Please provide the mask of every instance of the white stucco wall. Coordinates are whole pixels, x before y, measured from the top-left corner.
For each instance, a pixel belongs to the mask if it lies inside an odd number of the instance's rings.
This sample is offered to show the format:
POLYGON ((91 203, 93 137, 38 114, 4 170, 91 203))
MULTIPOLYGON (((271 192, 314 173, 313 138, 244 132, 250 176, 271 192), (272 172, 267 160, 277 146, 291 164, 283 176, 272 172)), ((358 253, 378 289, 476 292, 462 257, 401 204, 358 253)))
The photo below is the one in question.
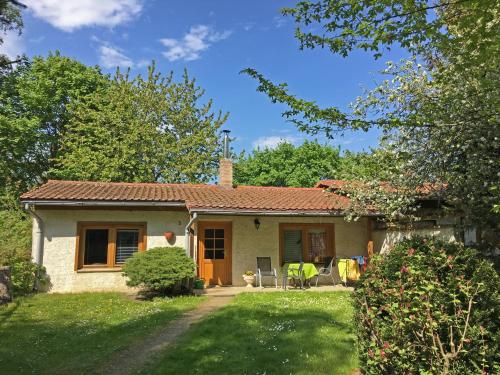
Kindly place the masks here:
MULTIPOLYGON (((184 211, 68 210, 47 210, 36 210, 44 223, 44 250, 43 263, 51 280, 52 286, 51 292, 70 292, 108 290, 128 290, 125 281, 120 271, 107 271, 89 272, 75 271, 75 258, 77 223, 86 221, 105 222, 147 222, 147 249, 162 246, 184 246, 184 229, 189 219, 188 213, 184 211), (171 231, 176 234, 175 243, 169 244, 164 237, 164 231, 171 231)), ((247 270, 256 271, 256 256, 271 256, 273 266, 279 269, 279 223, 334 223, 334 243, 336 255, 342 257, 349 257, 355 255, 367 255, 367 247, 368 235, 366 218, 353 222, 347 222, 341 217, 285 217, 263 216, 228 216, 200 215, 197 221, 232 221, 232 279, 233 285, 245 285, 241 275, 247 270), (254 218, 259 218, 261 224, 258 230, 254 226, 254 218)), ((446 226, 439 229, 408 232, 382 231, 373 231, 374 248, 376 252, 387 251, 394 242, 402 237, 414 234, 440 236, 454 241, 452 226, 446 226)), ((197 251, 197 241, 195 237, 194 244, 197 251)), ((272 284, 272 280, 268 279, 266 284, 272 284)))
POLYGON ((44 251, 43 262, 52 285, 51 292, 74 292, 96 290, 127 290, 125 280, 121 273, 116 271, 78 272, 74 270, 76 245, 77 222, 82 221, 117 222, 147 222, 147 249, 162 246, 184 246, 184 228, 188 221, 188 212, 176 211, 147 211, 101 210, 37 210, 37 214, 44 220, 44 251), (164 236, 164 231, 171 231, 175 233, 175 243, 169 244, 164 236))
POLYGON ((426 236, 437 237, 449 241, 456 241, 455 234, 453 226, 441 226, 443 227, 428 229, 402 230, 377 230, 373 232, 374 246, 375 252, 379 252, 384 253, 390 250, 393 245, 400 240, 414 236, 426 236))
MULTIPOLYGON (((232 253, 232 273, 233 285, 241 286, 245 285, 242 276, 246 270, 256 271, 256 256, 271 256, 272 266, 279 270, 279 223, 333 223, 335 232, 335 247, 337 256, 348 257, 354 255, 367 255, 367 224, 365 219, 349 223, 340 217, 284 217, 262 216, 200 216, 198 220, 215 221, 231 221, 233 233, 232 253), (260 226, 257 231, 253 222, 256 217, 260 219, 260 226)), ((270 278, 265 278, 266 284, 272 285, 274 281, 270 278)), ((281 277, 278 282, 281 283, 281 277)))

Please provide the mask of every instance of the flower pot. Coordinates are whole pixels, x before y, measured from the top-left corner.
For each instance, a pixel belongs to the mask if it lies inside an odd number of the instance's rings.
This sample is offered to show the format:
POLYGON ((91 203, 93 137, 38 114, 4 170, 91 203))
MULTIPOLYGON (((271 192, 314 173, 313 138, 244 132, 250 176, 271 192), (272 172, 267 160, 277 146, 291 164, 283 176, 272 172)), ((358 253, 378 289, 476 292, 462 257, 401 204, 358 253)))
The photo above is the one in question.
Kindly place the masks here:
POLYGON ((243 275, 243 278, 246 283, 247 283, 246 287, 252 288, 255 281, 255 275, 243 275))
POLYGON ((175 236, 174 232, 168 231, 164 233, 164 235, 166 239, 169 243, 173 240, 175 236))

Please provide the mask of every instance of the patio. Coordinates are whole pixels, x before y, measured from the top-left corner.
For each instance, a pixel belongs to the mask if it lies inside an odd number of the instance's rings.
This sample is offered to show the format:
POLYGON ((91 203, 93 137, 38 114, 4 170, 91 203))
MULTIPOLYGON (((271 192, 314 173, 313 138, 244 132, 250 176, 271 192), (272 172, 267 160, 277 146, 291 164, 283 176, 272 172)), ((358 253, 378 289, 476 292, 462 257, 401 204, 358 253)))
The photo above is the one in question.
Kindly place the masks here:
MULTIPOLYGON (((214 286, 203 289, 195 290, 195 294, 199 295, 218 296, 231 296, 243 293, 261 293, 284 292, 281 287, 276 288, 272 286, 261 287, 252 287, 252 288, 236 286, 214 286)), ((339 292, 346 291, 350 292, 355 289, 352 287, 346 287, 340 283, 336 285, 320 285, 317 287, 307 287, 303 289, 291 287, 288 287, 286 291, 306 293, 329 292, 339 292)))

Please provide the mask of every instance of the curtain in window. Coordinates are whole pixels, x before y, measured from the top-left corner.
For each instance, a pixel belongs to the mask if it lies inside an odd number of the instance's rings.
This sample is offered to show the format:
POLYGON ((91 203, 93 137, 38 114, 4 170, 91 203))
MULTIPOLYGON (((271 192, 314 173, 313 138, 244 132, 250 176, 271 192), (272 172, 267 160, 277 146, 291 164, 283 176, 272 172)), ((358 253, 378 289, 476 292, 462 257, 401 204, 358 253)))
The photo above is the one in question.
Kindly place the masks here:
POLYGON ((308 233, 309 239, 309 260, 312 262, 318 263, 322 262, 324 258, 327 254, 326 237, 326 231, 311 231, 308 233))

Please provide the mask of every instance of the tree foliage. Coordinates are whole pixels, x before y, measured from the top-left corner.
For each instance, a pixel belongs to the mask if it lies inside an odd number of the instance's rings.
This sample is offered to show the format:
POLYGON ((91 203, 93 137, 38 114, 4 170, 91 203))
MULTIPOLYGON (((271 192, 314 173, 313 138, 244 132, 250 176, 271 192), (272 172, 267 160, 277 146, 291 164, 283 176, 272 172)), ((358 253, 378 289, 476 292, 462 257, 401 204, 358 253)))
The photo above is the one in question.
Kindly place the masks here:
POLYGON ((254 149, 249 155, 242 154, 234 166, 234 175, 235 183, 240 185, 310 187, 322 179, 334 178, 334 171, 340 165, 339 149, 326 145, 322 145, 317 142, 305 141, 301 146, 296 146, 285 142, 281 143, 275 148, 254 149))
POLYGON ((393 164, 394 161, 391 155, 380 149, 374 149, 369 152, 353 152, 346 150, 341 156, 339 165, 335 170, 334 176, 337 179, 352 181, 361 181, 365 182, 376 181, 387 181, 390 177, 392 169, 396 168, 393 164))
MULTIPOLYGON (((26 6, 20 2, 16 0, 0 0, 0 45, 4 43, 4 35, 9 31, 17 31, 20 35, 23 27, 23 22, 21 14, 20 9, 26 6)), ((4 54, 0 54, 0 71, 5 68, 11 66, 13 62, 4 54)))
POLYGON ((409 193, 426 182, 449 187, 441 191, 443 198, 455 204, 457 211, 465 216, 465 223, 491 227, 498 223, 498 215, 493 212, 499 201, 499 175, 494 165, 498 164, 499 146, 498 86, 500 46, 500 3, 494 0, 438 0, 431 2, 424 0, 390 0, 332 1, 322 0, 314 2, 300 0, 294 8, 286 9, 282 12, 294 18, 297 25, 296 35, 302 49, 327 48, 334 53, 346 56, 358 48, 370 52, 379 59, 384 51, 396 45, 407 50, 410 58, 400 63, 389 63, 384 73, 390 77, 354 103, 351 111, 343 111, 335 106, 322 108, 316 102, 298 98, 289 92, 287 84, 276 84, 254 69, 245 69, 246 73, 258 80, 258 91, 265 92, 272 101, 286 104, 288 108, 282 115, 302 130, 313 135, 322 132, 329 138, 350 129, 367 130, 372 127, 380 127, 385 135, 382 145, 389 155, 393 155, 395 168, 389 176, 390 183, 409 193))
POLYGON ((73 59, 54 53, 45 58, 35 57, 31 62, 25 59, 14 68, 0 77, 0 153, 2 157, 0 161, 0 182, 2 186, 17 194, 43 181, 48 177, 47 172, 53 165, 53 160, 59 153, 61 140, 65 135, 69 118, 68 105, 94 92, 99 87, 105 87, 108 79, 95 67, 88 67, 73 59))
POLYGON ((227 114, 212 112, 212 100, 199 103, 205 93, 185 71, 181 82, 174 82, 172 73, 166 76, 156 72, 154 65, 149 68, 147 79, 138 76, 133 79, 119 71, 110 84, 71 104, 69 111, 68 131, 62 139, 62 146, 50 174, 58 178, 67 179, 142 182, 205 182, 212 178, 215 173, 220 152, 218 130, 227 119, 227 114))

